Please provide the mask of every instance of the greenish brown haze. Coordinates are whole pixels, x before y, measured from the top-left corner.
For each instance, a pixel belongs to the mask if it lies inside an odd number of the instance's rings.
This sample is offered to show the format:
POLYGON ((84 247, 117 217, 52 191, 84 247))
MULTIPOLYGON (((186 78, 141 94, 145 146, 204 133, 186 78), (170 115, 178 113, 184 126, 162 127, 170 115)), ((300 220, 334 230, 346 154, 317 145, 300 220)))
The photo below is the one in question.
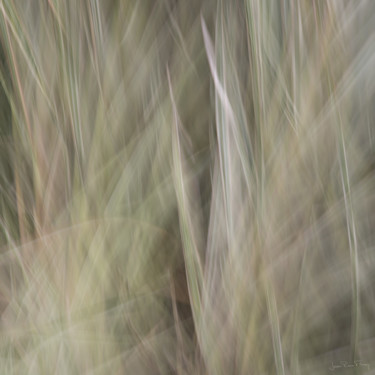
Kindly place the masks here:
POLYGON ((82 0, 0 1, 0 374, 213 374, 360 374, 371 373, 375 367, 375 283, 375 152, 375 76, 375 3, 371 0, 269 0, 156 0, 82 0))

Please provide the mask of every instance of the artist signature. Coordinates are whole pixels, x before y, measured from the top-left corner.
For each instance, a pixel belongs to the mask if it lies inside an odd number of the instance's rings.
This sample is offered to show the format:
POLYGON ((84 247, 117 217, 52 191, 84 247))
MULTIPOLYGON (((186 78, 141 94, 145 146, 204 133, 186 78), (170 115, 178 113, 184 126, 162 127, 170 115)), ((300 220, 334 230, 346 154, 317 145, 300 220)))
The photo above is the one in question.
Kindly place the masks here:
POLYGON ((357 360, 352 363, 350 363, 346 361, 340 361, 339 364, 335 364, 332 362, 331 366, 328 368, 332 371, 333 371, 340 368, 350 368, 362 366, 368 367, 367 368, 368 371, 370 369, 370 365, 368 364, 363 363, 359 360, 357 360))

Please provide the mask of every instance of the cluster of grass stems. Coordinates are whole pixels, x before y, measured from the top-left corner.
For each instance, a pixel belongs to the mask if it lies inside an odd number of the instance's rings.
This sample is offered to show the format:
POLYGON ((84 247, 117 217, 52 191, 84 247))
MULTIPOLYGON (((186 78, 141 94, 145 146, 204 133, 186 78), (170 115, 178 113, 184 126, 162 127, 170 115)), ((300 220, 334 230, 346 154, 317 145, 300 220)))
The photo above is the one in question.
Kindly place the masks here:
POLYGON ((375 1, 365 0, 0 0, 0 374, 213 374, 327 374, 331 363, 361 361, 369 366, 341 367, 341 373, 373 373, 375 346, 375 1))

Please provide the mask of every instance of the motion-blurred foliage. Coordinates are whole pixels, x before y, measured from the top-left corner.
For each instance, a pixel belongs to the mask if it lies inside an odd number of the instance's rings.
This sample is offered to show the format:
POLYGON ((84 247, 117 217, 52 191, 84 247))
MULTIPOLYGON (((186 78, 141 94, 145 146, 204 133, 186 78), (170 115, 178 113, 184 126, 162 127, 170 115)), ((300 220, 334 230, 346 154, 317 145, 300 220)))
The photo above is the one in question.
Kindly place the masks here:
POLYGON ((375 233, 375 104, 375 2, 371 0, 36 0, 0 0, 0 374, 327 374, 334 370, 347 374, 373 373, 375 345, 375 233))

